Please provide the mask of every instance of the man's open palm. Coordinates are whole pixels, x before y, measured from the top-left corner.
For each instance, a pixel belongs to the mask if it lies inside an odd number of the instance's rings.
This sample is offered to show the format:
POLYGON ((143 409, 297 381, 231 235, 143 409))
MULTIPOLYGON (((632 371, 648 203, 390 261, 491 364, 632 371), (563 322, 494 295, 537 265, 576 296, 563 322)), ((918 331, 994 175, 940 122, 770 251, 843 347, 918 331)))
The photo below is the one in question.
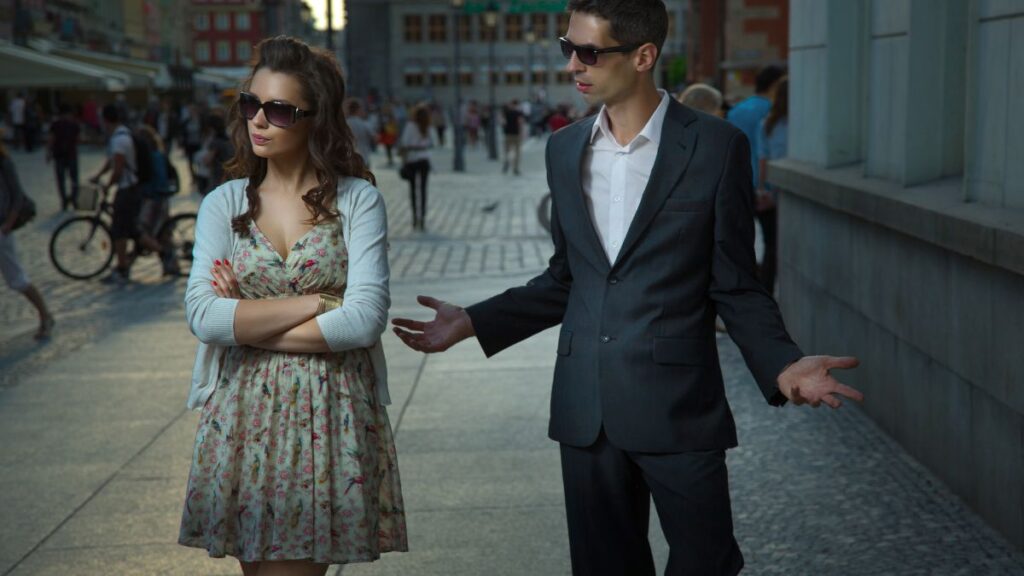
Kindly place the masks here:
POLYGON ((392 319, 395 334, 409 347, 420 352, 433 353, 445 351, 458 342, 475 335, 470 318, 463 308, 426 296, 418 296, 417 301, 422 305, 435 310, 435 317, 432 321, 424 322, 401 318, 392 319))
POLYGON ((817 408, 822 402, 834 408, 838 408, 842 402, 837 396, 842 396, 858 402, 863 401, 863 394, 856 390, 837 381, 830 373, 830 369, 851 369, 859 365, 859 360, 852 357, 808 356, 801 359, 786 368, 778 378, 779 389, 794 405, 808 404, 817 408))

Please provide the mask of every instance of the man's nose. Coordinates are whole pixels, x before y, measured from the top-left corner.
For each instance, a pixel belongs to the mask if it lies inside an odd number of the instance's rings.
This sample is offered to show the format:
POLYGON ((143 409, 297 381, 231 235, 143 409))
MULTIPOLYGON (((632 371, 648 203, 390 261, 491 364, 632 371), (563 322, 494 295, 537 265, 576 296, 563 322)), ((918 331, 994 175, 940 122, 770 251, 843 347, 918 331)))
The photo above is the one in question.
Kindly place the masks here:
POLYGON ((586 71, 586 66, 581 62, 579 60, 577 54, 573 52, 570 58, 567 62, 565 69, 567 72, 574 73, 578 73, 586 71))

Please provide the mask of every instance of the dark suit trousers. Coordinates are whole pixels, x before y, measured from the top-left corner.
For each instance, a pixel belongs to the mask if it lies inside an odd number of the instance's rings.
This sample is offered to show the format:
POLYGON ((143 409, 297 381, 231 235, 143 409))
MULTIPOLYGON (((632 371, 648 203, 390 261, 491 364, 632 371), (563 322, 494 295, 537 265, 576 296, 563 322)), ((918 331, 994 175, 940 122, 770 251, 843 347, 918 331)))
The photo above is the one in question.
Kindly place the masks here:
POLYGON ((734 538, 724 450, 667 454, 627 452, 613 446, 602 431, 594 445, 582 448, 561 444, 561 455, 573 576, 654 576, 655 570, 648 540, 650 500, 653 496, 664 535, 671 549, 665 576, 733 576, 743 567, 743 558, 734 538))

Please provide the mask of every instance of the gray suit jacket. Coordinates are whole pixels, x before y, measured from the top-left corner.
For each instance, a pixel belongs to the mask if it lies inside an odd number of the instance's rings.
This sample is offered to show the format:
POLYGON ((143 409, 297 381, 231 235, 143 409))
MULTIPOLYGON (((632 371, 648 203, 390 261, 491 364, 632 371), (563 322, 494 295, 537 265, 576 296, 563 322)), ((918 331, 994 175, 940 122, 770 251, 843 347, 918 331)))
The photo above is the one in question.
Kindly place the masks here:
POLYGON ((776 304, 756 278, 749 144, 745 136, 730 124, 672 101, 666 114, 660 146, 649 182, 615 263, 608 262, 585 204, 581 182, 582 161, 595 117, 587 118, 552 135, 547 148, 547 174, 552 196, 552 235, 555 251, 545 272, 521 286, 467 308, 482 349, 489 356, 561 322, 551 403, 550 436, 557 441, 582 448, 594 442, 603 426, 608 439, 620 449, 649 452, 675 452, 729 448, 736 445, 735 426, 724 392, 714 328, 716 314, 721 316, 767 400, 776 405, 786 401, 777 388, 776 378, 786 366, 804 355, 788 336, 776 304))

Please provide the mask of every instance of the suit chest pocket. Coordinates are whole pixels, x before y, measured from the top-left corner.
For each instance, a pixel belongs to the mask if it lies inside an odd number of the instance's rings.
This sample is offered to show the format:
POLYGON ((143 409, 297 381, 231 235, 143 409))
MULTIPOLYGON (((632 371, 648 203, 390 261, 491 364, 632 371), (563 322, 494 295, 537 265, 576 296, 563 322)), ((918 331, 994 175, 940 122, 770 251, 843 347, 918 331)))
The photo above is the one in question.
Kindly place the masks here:
POLYGON ((665 212, 678 213, 696 213, 707 212, 710 208, 710 202, 702 200, 693 200, 682 198, 676 198, 670 197, 665 202, 663 209, 665 212))

